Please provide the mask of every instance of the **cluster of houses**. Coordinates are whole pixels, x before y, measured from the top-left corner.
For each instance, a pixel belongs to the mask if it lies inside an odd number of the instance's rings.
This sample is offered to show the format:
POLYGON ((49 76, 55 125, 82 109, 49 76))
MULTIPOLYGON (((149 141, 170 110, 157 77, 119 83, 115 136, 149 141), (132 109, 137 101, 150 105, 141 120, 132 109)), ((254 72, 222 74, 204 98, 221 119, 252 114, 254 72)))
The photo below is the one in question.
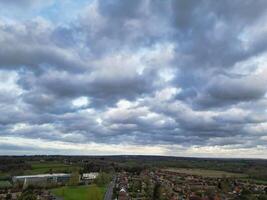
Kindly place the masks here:
POLYGON ((118 175, 116 179, 115 190, 115 199, 120 200, 130 200, 130 198, 129 194, 127 190, 128 190, 129 186, 128 176, 126 172, 125 172, 118 174, 118 175))
POLYGON ((194 175, 185 174, 176 172, 158 170, 158 171, 152 173, 152 177, 161 183, 165 188, 171 188, 172 198, 173 200, 186 199, 195 199, 204 200, 208 199, 221 200, 235 199, 236 197, 241 195, 243 190, 249 191, 250 193, 265 194, 267 193, 267 186, 263 184, 256 184, 245 181, 239 180, 235 178, 216 178, 194 175))
POLYGON ((182 173, 160 170, 153 171, 145 170, 139 175, 123 172, 118 174, 116 182, 114 199, 121 200, 134 200, 153 199, 153 195, 161 195, 162 199, 175 200, 230 200, 235 199, 241 195, 244 190, 250 191, 253 194, 267 194, 267 185, 261 184, 257 184, 232 178, 216 178, 185 174, 182 173))
MULTIPOLYGON (((34 194, 36 194, 37 200, 56 200, 56 199, 50 191, 46 190, 33 190, 34 194)), ((14 200, 18 200, 21 195, 22 192, 20 191, 16 192, 14 192, 6 194, 0 194, 0 200, 7 200, 5 199, 14 200)))

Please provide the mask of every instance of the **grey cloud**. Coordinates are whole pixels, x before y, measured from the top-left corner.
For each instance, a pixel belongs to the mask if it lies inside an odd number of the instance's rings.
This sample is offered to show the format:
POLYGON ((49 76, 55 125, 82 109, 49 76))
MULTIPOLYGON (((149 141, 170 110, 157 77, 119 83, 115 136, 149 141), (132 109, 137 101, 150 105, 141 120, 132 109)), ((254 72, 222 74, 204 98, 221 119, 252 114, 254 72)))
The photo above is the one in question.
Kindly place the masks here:
MULTIPOLYGON (((134 99, 136 96, 144 94, 150 91, 154 86, 152 77, 148 74, 144 74, 140 75, 136 72, 126 72, 123 74, 118 70, 114 76, 109 77, 109 75, 106 71, 103 75, 102 72, 76 74, 65 72, 48 70, 37 77, 34 73, 27 73, 21 76, 18 82, 22 85, 24 89, 28 90, 29 92, 22 96, 26 102, 41 108, 45 108, 47 107, 53 109, 52 105, 57 105, 54 103, 60 102, 58 106, 64 106, 63 100, 67 102, 69 99, 81 96, 87 96, 91 99, 92 103, 100 106, 103 105, 113 104, 122 97, 121 94, 124 94, 123 98, 130 99, 134 99)), ((66 102, 65 106, 69 106, 66 102)), ((107 66, 108 69, 111 66, 107 66)))
MULTIPOLYGON (((90 5, 80 19, 81 27, 80 29, 86 34, 86 41, 92 52, 98 55, 113 51, 124 49, 136 49, 143 47, 151 46, 162 41, 167 41, 170 36, 168 32, 172 29, 169 25, 168 18, 164 17, 161 12, 154 12, 153 2, 147 1, 138 1, 125 2, 123 1, 97 1, 95 5, 90 5), (157 23, 161 23, 161 28, 158 27, 157 23)), ((161 5, 159 2, 157 5, 161 5)))
POLYGON ((207 89, 209 94, 213 96, 215 98, 226 100, 238 100, 236 101, 243 100, 249 100, 258 99, 264 96, 267 90, 267 78, 265 77, 265 73, 264 73, 260 76, 254 76, 241 78, 237 79, 233 79, 226 77, 219 77, 215 80, 211 82, 207 89))
POLYGON ((23 146, 8 144, 1 144, 0 142, 1 146, 0 148, 1 152, 2 153, 4 153, 1 155, 5 155, 3 154, 10 151, 12 152, 25 151, 34 151, 38 149, 36 148, 27 146, 23 146))
POLYGON ((193 104, 202 107, 221 107, 230 105, 234 105, 241 102, 252 101, 257 101, 264 98, 265 93, 266 95, 267 89, 266 85, 267 83, 266 74, 266 70, 265 70, 257 74, 247 75, 233 76, 233 77, 220 74, 214 74, 207 83, 205 83, 204 87, 198 89, 194 96, 190 96, 190 92, 189 94, 182 93, 187 99, 191 99, 193 104))
MULTIPOLYGON (((193 62, 186 63, 186 66, 191 65, 201 67, 215 67, 226 68, 231 67, 234 63, 264 50, 260 44, 256 45, 252 45, 247 48, 243 48, 242 41, 239 35, 251 25, 259 20, 261 16, 263 16, 266 10, 266 2, 262 1, 255 2, 253 1, 246 1, 246 4, 242 1, 235 1, 234 3, 230 1, 219 2, 209 1, 198 1, 197 3, 193 1, 174 1, 173 10, 174 19, 174 24, 177 28, 177 37, 174 39, 182 46, 176 50, 181 51, 187 54, 191 54, 193 58, 193 62)), ((261 42, 267 42, 260 38, 261 42)))
POLYGON ((72 49, 62 48, 55 43, 51 43, 52 37, 54 31, 54 27, 44 20, 39 20, 23 24, 17 23, 13 24, 6 23, 4 21, 2 26, 0 26, 0 35, 2 39, 1 43, 0 54, 0 68, 30 68, 30 70, 44 70, 50 67, 54 68, 58 68, 66 70, 77 71, 82 71, 88 67, 85 60, 75 51, 75 47, 72 49))

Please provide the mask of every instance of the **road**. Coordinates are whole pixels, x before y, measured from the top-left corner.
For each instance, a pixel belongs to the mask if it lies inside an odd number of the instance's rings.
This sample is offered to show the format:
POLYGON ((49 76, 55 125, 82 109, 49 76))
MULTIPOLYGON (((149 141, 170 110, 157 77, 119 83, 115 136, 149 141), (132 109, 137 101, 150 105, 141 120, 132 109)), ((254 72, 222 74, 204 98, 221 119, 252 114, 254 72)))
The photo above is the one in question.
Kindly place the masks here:
POLYGON ((104 200, 112 200, 113 190, 113 189, 115 186, 115 182, 116 178, 114 177, 112 181, 110 183, 105 194, 104 200))

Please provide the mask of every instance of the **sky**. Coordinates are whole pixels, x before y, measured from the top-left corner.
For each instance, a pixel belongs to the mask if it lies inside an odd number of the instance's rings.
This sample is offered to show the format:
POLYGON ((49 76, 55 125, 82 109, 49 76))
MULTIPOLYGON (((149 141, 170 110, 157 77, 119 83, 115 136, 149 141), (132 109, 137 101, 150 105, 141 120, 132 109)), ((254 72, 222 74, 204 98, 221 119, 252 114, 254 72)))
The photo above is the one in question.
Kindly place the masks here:
POLYGON ((0 0, 0 155, 62 154, 67 155, 123 155, 127 154, 204 157, 267 158, 267 0, 227 0, 223 1, 203 0, 71 0, 0 0))

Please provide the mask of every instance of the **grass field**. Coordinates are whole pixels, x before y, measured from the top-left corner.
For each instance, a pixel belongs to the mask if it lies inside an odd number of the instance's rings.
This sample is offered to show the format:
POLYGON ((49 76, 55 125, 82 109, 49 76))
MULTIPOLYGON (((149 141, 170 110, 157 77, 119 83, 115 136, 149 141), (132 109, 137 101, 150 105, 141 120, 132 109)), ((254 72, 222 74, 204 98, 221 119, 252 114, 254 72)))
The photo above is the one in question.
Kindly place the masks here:
POLYGON ((0 179, 3 177, 9 176, 9 174, 8 173, 4 173, 0 171, 0 179))
POLYGON ((237 177, 242 178, 247 177, 247 175, 238 173, 233 173, 222 171, 213 170, 195 169, 176 168, 167 168, 166 171, 170 171, 175 172, 186 174, 195 175, 206 177, 212 177, 216 178, 225 177, 237 177))
POLYGON ((63 164, 64 163, 50 162, 46 162, 42 163, 38 162, 33 162, 29 164, 31 164, 32 168, 31 170, 27 170, 26 169, 25 174, 36 174, 49 173, 51 168, 53 173, 64 172, 72 172, 73 170, 79 168, 74 166, 63 164))
MULTIPOLYGON (((53 189, 52 192, 55 195, 59 197, 63 197, 64 199, 65 200, 87 200, 89 195, 93 192, 93 186, 91 185, 89 186, 69 186, 53 189)), ((100 191, 100 198, 103 200, 106 189, 105 187, 98 187, 100 191)))
MULTIPOLYGON (((78 166, 69 165, 58 162, 42 162, 44 163, 38 162, 27 162, 31 165, 32 169, 28 170, 21 171, 21 173, 15 175, 30 175, 41 174, 50 173, 50 171, 51 169, 53 173, 70 173, 76 170, 80 170, 78 166)), ((0 179, 2 179, 13 174, 11 173, 12 172, 4 173, 0 171, 0 179)))

